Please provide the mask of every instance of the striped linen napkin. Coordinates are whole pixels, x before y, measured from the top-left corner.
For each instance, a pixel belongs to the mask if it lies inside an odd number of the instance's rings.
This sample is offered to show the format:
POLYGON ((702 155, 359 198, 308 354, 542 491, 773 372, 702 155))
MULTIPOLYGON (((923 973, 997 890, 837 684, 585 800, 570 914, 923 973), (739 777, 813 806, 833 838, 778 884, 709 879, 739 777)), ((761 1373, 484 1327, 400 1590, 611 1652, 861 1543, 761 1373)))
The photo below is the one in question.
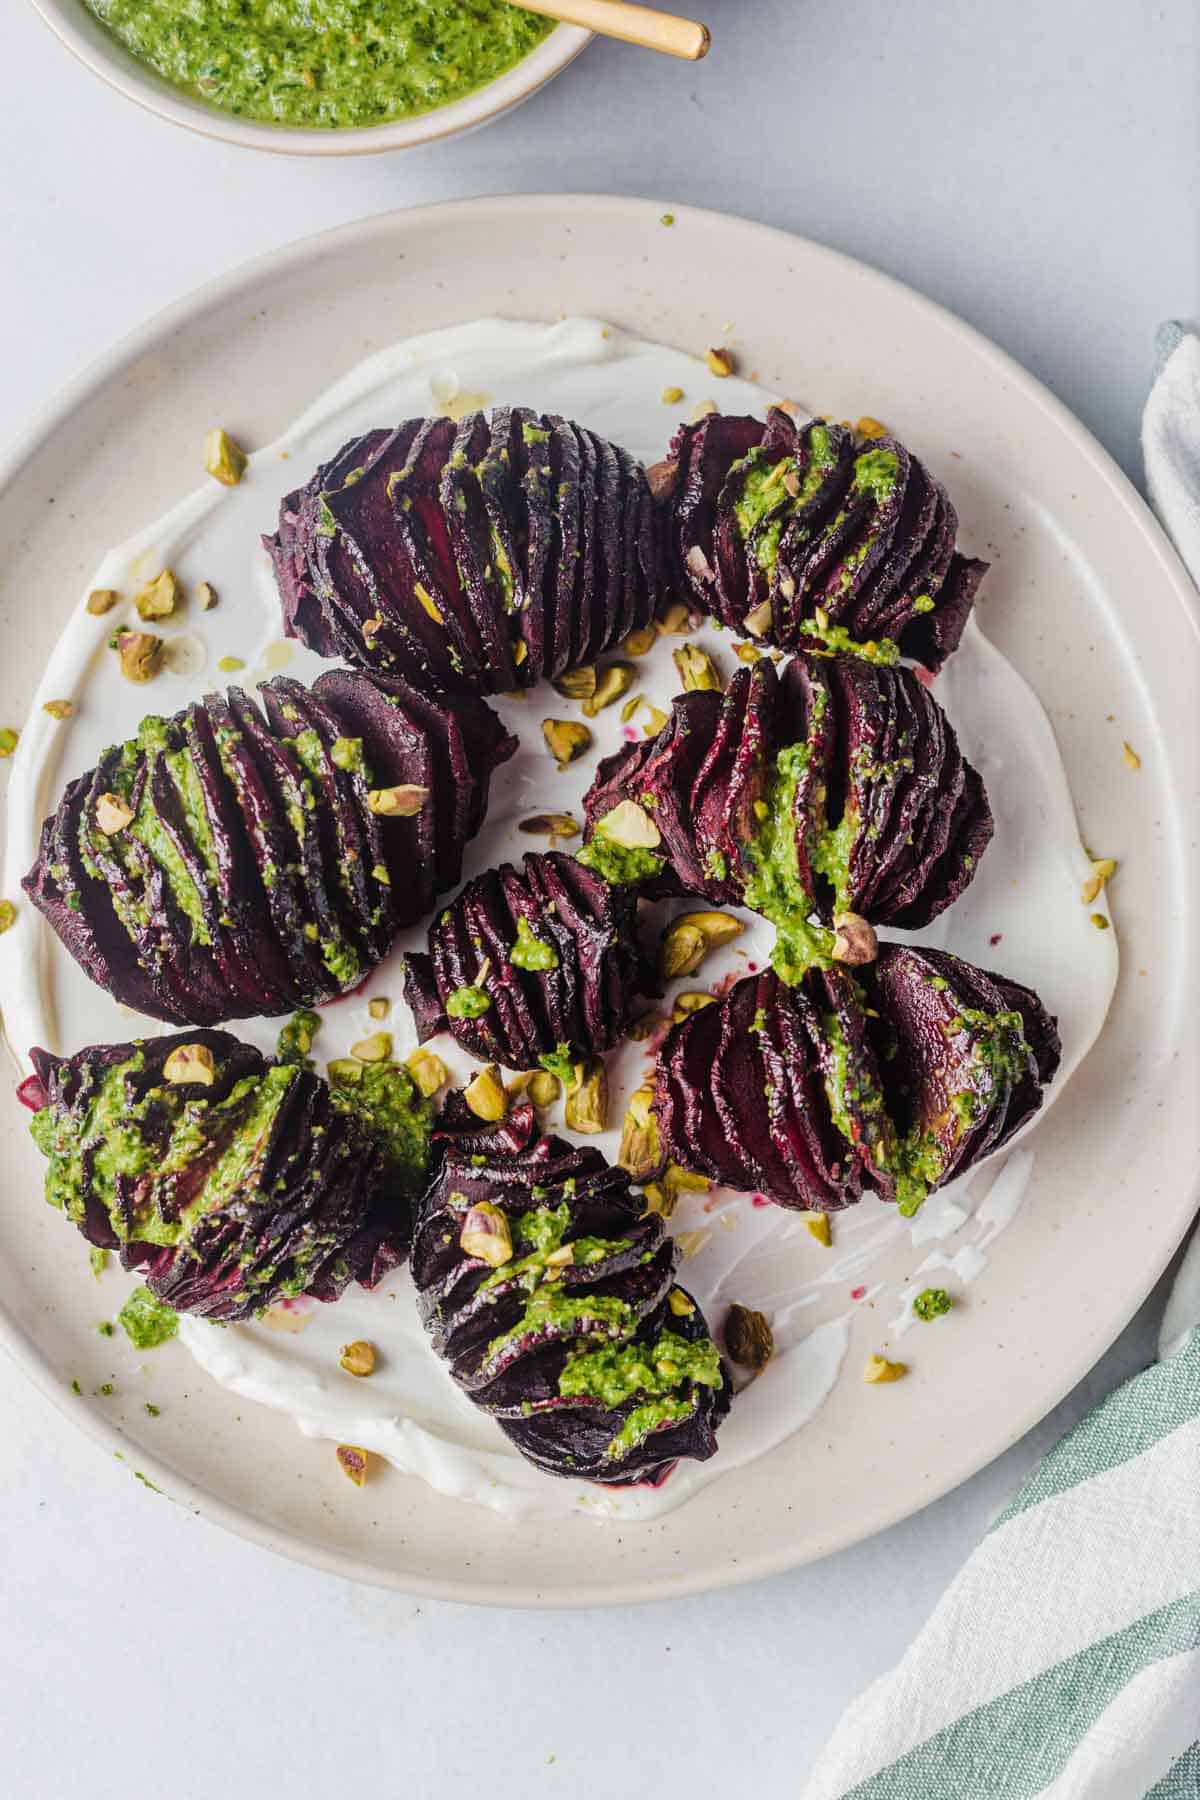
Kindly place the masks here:
MULTIPOLYGON (((1125 1384, 1071 1431, 1042 1462, 970 1558, 899 1665, 865 1692, 846 1712, 804 1791, 808 1800, 1200 1800, 1200 1233, 1196 1234, 1166 1307, 1157 1363, 1125 1384)), ((1200 337, 1173 323, 1158 334, 1159 370, 1143 421, 1148 492, 1191 574, 1200 584, 1200 337)))

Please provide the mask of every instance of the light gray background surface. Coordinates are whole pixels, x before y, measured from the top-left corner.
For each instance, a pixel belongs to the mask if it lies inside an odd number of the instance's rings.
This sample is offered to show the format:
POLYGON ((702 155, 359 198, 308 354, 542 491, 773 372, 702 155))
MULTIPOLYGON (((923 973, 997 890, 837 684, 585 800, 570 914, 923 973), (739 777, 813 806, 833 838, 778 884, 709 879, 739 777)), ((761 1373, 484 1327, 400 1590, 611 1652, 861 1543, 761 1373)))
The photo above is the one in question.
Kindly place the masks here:
MULTIPOLYGON (((706 0, 716 48, 696 70, 598 44, 527 108, 473 138, 389 158, 315 164, 260 157, 190 137, 135 110, 74 64, 21 0, 2 0, 4 103, 0 110, 0 437, 12 436, 95 354, 159 307, 257 252, 366 213, 474 193, 542 189, 645 193, 747 214, 825 241, 891 272, 962 314, 1049 383, 1139 481, 1137 431, 1158 320, 1200 310, 1200 26, 1194 0, 1128 7, 1119 0, 839 0, 706 0)), ((1162 1290, 1092 1376, 1032 1437, 955 1494, 869 1544, 769 1584, 643 1610, 568 1616, 470 1611, 357 1588, 247 1547, 146 1490, 48 1409, 13 1369, 0 1367, 0 1793, 28 1800, 239 1800, 270 1791, 297 1800, 353 1789, 388 1800, 626 1795, 795 1794, 841 1708, 904 1650, 957 1567, 1039 1453, 1097 1398, 1150 1358, 1162 1290)))

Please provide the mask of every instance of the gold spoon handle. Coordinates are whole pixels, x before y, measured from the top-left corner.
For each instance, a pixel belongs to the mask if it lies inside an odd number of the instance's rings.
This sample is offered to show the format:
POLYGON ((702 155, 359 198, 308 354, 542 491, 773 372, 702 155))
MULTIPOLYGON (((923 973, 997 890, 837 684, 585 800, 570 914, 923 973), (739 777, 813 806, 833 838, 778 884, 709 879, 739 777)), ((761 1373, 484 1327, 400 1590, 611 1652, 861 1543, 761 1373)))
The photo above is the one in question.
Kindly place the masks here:
POLYGON ((607 36, 694 62, 706 56, 710 44, 710 34, 706 25, 649 7, 620 0, 509 0, 528 10, 562 22, 577 25, 607 36))

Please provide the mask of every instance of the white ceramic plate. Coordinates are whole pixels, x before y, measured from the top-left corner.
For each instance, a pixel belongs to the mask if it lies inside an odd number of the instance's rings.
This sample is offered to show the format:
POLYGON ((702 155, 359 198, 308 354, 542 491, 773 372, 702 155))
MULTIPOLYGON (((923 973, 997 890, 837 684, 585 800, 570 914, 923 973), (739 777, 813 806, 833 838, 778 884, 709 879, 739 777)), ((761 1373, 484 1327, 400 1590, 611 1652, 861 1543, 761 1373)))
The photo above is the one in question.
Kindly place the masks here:
POLYGON ((470 131, 499 118, 528 99, 570 63, 591 40, 593 33, 577 26, 559 25, 515 66, 482 87, 449 104, 426 113, 371 127, 335 130, 286 127, 229 113, 193 98, 132 56, 79 0, 31 0, 58 38, 84 65, 127 98, 160 117, 205 136, 253 149, 303 156, 338 156, 370 154, 407 148, 470 131))
MULTIPOLYGON (((569 197, 475 201, 369 221, 272 256, 161 316, 77 385, 14 455, 0 502, 6 557, 0 589, 0 721, 18 721, 52 641, 102 551, 194 487, 198 442, 217 417, 248 444, 267 443, 340 373, 397 337, 491 311, 528 318, 591 313, 682 348, 733 342, 748 372, 839 417, 881 416, 949 481, 967 548, 993 558, 980 614, 987 631, 1039 693, 1058 734, 1087 840, 1123 863, 1112 897, 1122 940, 1122 975, 1106 1033, 1034 1136, 1036 1173, 1021 1216, 994 1250, 986 1282, 954 1321, 955 1355, 922 1352, 911 1379, 884 1391, 843 1379, 813 1425, 759 1463, 719 1480, 678 1511, 637 1527, 602 1527, 585 1518, 513 1524, 445 1500, 391 1472, 358 1493, 289 1422, 211 1388, 177 1345, 156 1353, 144 1395, 128 1370, 112 1399, 72 1397, 72 1378, 90 1395, 112 1376, 118 1349, 93 1331, 107 1307, 59 1219, 37 1201, 42 1172, 15 1105, 0 1112, 6 1195, 0 1218, 0 1328, 11 1351, 58 1404, 164 1491, 261 1542, 356 1577, 467 1600, 575 1606, 665 1596, 750 1578, 821 1555, 903 1517, 984 1465, 1047 1411, 1110 1343, 1160 1273, 1192 1215, 1200 1156, 1200 1060, 1193 1012, 1200 758, 1192 721, 1200 677, 1195 595, 1143 505, 1101 450, 1044 390, 961 324, 881 276, 817 247, 744 222, 675 209, 674 227, 659 223, 666 203, 569 197), (1127 767, 1122 740, 1137 748, 1141 770, 1127 767)), ((855 1317, 849 1367, 877 1345, 887 1322, 865 1301, 855 1317)), ((912 1249, 895 1249, 890 1292, 915 1263, 912 1249)))

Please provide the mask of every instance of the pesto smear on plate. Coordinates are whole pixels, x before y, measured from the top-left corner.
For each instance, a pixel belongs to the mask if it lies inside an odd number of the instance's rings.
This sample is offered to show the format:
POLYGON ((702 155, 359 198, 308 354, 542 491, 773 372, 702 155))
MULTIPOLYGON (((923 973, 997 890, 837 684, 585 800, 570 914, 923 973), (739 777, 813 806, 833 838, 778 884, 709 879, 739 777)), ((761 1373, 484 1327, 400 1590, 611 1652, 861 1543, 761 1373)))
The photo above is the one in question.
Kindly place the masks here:
POLYGON ((173 85, 229 113, 292 127, 367 127, 424 113, 463 97, 508 70, 549 34, 553 24, 498 0, 84 0, 89 9, 133 56, 173 85))

